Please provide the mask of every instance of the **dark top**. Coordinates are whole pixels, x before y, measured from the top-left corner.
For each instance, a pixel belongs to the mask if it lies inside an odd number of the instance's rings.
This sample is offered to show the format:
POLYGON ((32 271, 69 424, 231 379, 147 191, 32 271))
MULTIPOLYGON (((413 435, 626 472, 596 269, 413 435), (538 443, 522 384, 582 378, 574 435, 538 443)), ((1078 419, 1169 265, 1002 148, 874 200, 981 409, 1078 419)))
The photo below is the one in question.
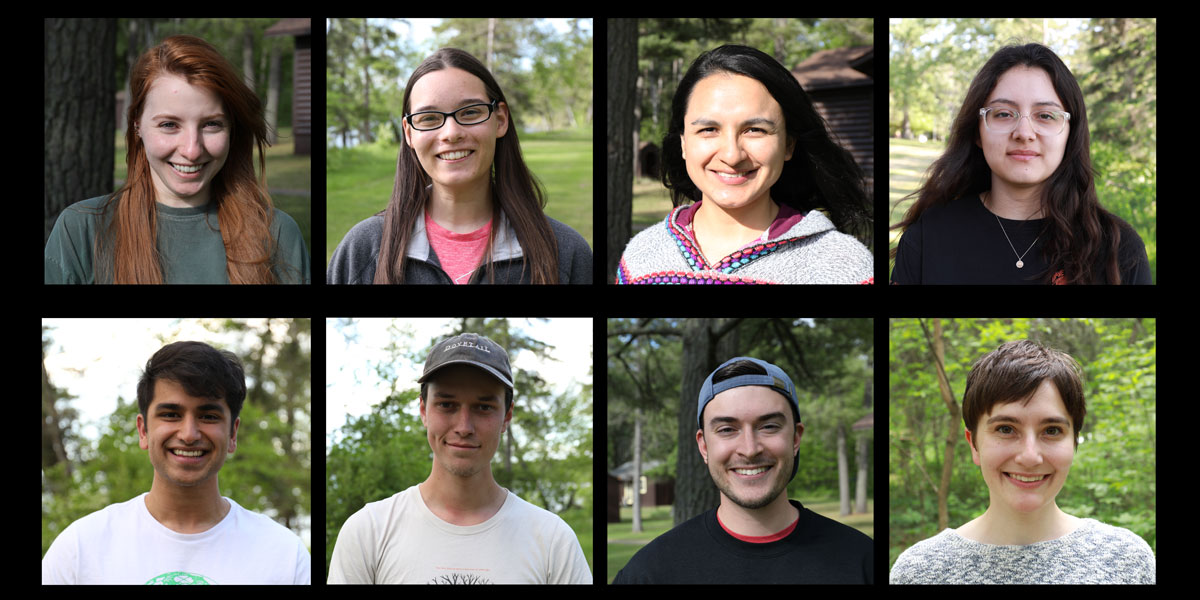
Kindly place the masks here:
MULTIPOLYGON (((985 207, 976 193, 945 205, 930 207, 906 230, 901 238, 891 279, 892 284, 1041 284, 1048 266, 1042 252, 1047 236, 1040 235, 1046 219, 1019 221, 999 218, 985 207), (1022 256, 1023 268, 1016 268, 1018 256, 1022 256)), ((1118 249, 1118 263, 1123 284, 1151 284, 1150 268, 1144 244, 1134 228, 1115 216, 1122 237, 1118 249)), ((1105 270, 1107 259, 1097 261, 1095 280, 1106 281, 1105 270)))
POLYGON ((870 584, 874 581, 873 542, 870 537, 853 528, 808 510, 795 500, 789 500, 801 513, 795 529, 782 540, 760 544, 742 541, 730 535, 719 524, 715 507, 659 536, 638 551, 614 579, 613 584, 722 584, 818 583, 870 584))

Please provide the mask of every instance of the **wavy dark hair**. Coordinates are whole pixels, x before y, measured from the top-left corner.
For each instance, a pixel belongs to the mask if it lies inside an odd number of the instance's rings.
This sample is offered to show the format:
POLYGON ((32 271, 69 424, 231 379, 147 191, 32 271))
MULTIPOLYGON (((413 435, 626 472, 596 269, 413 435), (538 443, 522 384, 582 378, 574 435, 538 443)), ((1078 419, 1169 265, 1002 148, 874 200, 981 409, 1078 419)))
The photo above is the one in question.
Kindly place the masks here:
POLYGON ((137 385, 137 397, 138 409, 144 420, 147 419, 148 409, 153 400, 156 380, 165 380, 177 382, 190 396, 208 399, 225 401, 231 412, 230 430, 242 409, 247 392, 243 365, 236 355, 231 352, 214 348, 206 343, 195 341, 182 341, 166 345, 157 351, 147 362, 137 385))
POLYGON ((718 73, 731 73, 750 77, 762 83, 782 108, 788 138, 796 143, 792 159, 785 162, 780 178, 771 188, 771 198, 804 214, 813 209, 822 209, 839 230, 856 236, 870 245, 873 218, 862 172, 850 153, 833 140, 824 121, 795 77, 774 58, 754 48, 738 45, 725 45, 703 53, 695 60, 679 84, 672 102, 670 121, 662 145, 662 183, 670 190, 674 206, 701 200, 702 194, 687 173, 681 142, 686 111, 693 88, 700 80, 718 73))
MULTIPOLYGON (((536 284, 558 284, 558 264, 557 241, 543 212, 546 202, 543 190, 523 161, 514 120, 504 95, 493 76, 479 60, 462 49, 442 48, 424 60, 408 79, 401 114, 411 113, 411 92, 416 82, 427 73, 448 68, 458 68, 478 77, 484 84, 489 101, 499 100, 509 109, 510 125, 505 135, 497 139, 492 171, 493 224, 484 258, 490 283, 496 281, 492 264, 493 248, 501 211, 512 225, 523 254, 522 274, 529 268, 529 280, 536 284)), ((396 175, 392 196, 386 208, 380 214, 384 219, 381 247, 374 280, 375 284, 404 283, 406 251, 415 224, 424 212, 432 181, 421 165, 414 149, 400 135, 396 175)))
MULTIPOLYGON (((1003 74, 1017 66, 1040 68, 1047 73, 1070 118, 1069 135, 1061 163, 1045 183, 1042 207, 1045 218, 1042 234, 1045 240, 1043 251, 1049 268, 1040 276, 1045 283, 1051 283, 1056 272, 1063 271, 1062 283, 1121 283, 1117 252, 1120 241, 1119 220, 1099 204, 1094 184, 1095 173, 1090 157, 1090 140, 1083 94, 1073 74, 1054 52, 1040 43, 1001 47, 986 63, 972 81, 951 130, 946 152, 930 166, 925 184, 913 194, 918 199, 907 211, 902 221, 890 229, 907 229, 926 209, 989 190, 991 186, 991 171, 979 146, 979 111, 1003 74), (1107 281, 1095 281, 1096 265, 1100 265, 1107 281)), ((898 248, 892 248, 891 259, 895 258, 898 248)))

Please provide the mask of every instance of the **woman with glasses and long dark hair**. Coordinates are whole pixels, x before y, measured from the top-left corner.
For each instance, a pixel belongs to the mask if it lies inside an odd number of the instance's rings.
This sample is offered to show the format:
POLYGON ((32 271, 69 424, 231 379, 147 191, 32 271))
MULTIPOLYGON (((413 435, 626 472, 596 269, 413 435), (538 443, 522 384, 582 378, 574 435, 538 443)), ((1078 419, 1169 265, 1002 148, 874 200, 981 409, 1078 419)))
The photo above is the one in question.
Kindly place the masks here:
POLYGON ((492 75, 476 58, 461 50, 444 47, 422 62, 408 80, 403 99, 403 130, 392 197, 385 210, 356 225, 339 244, 328 267, 327 282, 338 284, 372 283, 447 284, 488 283, 592 283, 592 255, 586 241, 575 230, 544 215, 545 194, 524 163, 507 101, 492 75))
POLYGON ((619 284, 873 283, 873 258, 865 246, 848 232, 869 238, 872 220, 861 171, 849 153, 832 140, 825 123, 793 75, 768 54, 746 46, 726 45, 700 55, 680 82, 673 100, 668 132, 663 141, 663 184, 670 190, 675 208, 662 223, 638 233, 625 248, 616 277, 619 284))
POLYGON ((1095 189, 1086 112, 1082 92, 1072 73, 1055 53, 1038 43, 1001 48, 983 67, 972 82, 951 131, 945 153, 930 167, 928 178, 903 220, 892 228, 905 232, 892 256, 896 260, 890 281, 894 284, 995 284, 1152 283, 1144 242, 1128 224, 1101 206, 1095 189))

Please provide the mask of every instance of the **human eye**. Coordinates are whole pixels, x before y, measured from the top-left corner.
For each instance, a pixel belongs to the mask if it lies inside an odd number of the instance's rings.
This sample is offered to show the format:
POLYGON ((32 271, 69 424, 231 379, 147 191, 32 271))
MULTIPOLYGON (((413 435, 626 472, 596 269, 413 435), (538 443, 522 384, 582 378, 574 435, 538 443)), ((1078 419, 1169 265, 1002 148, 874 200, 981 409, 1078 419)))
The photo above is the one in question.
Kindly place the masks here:
POLYGON ((1015 433, 1015 429, 1009 425, 999 425, 995 430, 997 434, 1004 435, 1010 435, 1015 433))
POLYGON ((1061 427, 1057 426, 1051 426, 1046 428, 1046 434, 1053 436, 1058 436, 1064 434, 1065 430, 1061 427))
POLYGON ((157 126, 161 129, 169 131, 176 130, 179 128, 178 124, 173 121, 163 121, 157 126))

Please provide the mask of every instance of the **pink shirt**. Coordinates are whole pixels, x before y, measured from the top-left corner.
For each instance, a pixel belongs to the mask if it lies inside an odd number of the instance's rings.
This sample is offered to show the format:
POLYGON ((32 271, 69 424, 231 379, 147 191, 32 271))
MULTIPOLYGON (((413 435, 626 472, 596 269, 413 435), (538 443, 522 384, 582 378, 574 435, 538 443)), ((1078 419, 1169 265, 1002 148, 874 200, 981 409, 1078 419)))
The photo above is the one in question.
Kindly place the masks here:
POLYGON ((466 233, 457 233, 444 229, 431 219, 427 211, 425 217, 425 226, 428 239, 443 269, 455 284, 467 284, 475 270, 479 267, 486 249, 491 228, 491 222, 474 231, 466 233))

